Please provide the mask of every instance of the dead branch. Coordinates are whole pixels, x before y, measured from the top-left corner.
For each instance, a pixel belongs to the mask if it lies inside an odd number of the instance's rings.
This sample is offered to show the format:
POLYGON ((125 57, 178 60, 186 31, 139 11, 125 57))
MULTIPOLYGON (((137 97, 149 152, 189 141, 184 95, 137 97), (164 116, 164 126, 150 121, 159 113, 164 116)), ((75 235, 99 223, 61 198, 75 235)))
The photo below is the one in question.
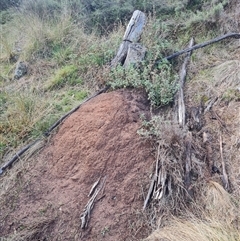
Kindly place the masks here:
MULTIPOLYGON (((81 228, 83 229, 87 228, 88 223, 90 219, 91 212, 94 206, 95 200, 98 194, 103 188, 105 184, 106 178, 105 176, 101 184, 98 188, 96 188, 99 183, 99 182, 101 178, 98 179, 93 185, 90 191, 90 193, 92 193, 94 189, 94 192, 92 196, 89 200, 87 204, 86 204, 84 209, 81 215, 80 214, 81 224, 81 228)), ((97 201, 101 200, 105 195, 102 195, 97 201)))
POLYGON ((206 150, 206 154, 205 161, 206 164, 208 169, 206 175, 208 177, 210 177, 212 173, 212 171, 215 166, 213 159, 213 153, 211 145, 209 133, 205 132, 203 132, 203 142, 205 146, 206 150))
POLYGON ((231 134, 227 128, 225 123, 224 122, 216 112, 217 111, 212 110, 212 114, 213 113, 215 117, 218 121, 220 125, 226 132, 230 137, 231 134))
MULTIPOLYGON (((189 52, 186 56, 180 72, 180 76, 179 83, 180 84, 178 96, 178 114, 179 124, 181 127, 185 126, 186 120, 185 121, 186 115, 186 110, 184 100, 184 95, 183 90, 184 84, 186 77, 186 71, 187 65, 189 61, 191 54, 191 52, 189 52)), ((190 41, 189 46, 189 48, 191 48, 194 42, 193 37, 190 41)))
POLYGON ((151 198, 154 191, 154 187, 158 184, 156 184, 158 179, 158 175, 159 163, 160 147, 160 143, 159 142, 157 156, 155 167, 155 172, 152 178, 148 192, 148 193, 144 202, 143 210, 145 210, 151 198))
POLYGON ((211 100, 209 102, 207 106, 204 110, 204 114, 208 112, 212 107, 214 104, 218 99, 216 96, 215 98, 214 98, 211 100))
MULTIPOLYGON (((238 39, 240 38, 240 34, 238 33, 229 33, 231 34, 226 34, 222 36, 218 37, 203 43, 201 43, 180 51, 173 54, 164 58, 164 59, 169 60, 170 60, 181 55, 185 53, 190 52, 197 49, 202 48, 207 46, 218 42, 228 38, 234 38, 238 39)), ((162 62, 161 61, 161 60, 157 62, 158 63, 162 62)))
POLYGON ((88 197, 90 197, 95 190, 101 178, 99 176, 99 178, 93 185, 89 193, 88 197))
POLYGON ((144 210, 145 210, 149 202, 152 195, 155 183, 157 179, 157 176, 154 174, 152 178, 148 192, 148 193, 144 202, 143 209, 144 210))
POLYGON ((223 151, 222 142, 222 138, 221 134, 219 139, 220 149, 220 153, 222 165, 222 171, 223 175, 222 177, 223 185, 226 190, 229 190, 229 185, 228 176, 226 170, 226 166, 225 159, 223 157, 223 151))

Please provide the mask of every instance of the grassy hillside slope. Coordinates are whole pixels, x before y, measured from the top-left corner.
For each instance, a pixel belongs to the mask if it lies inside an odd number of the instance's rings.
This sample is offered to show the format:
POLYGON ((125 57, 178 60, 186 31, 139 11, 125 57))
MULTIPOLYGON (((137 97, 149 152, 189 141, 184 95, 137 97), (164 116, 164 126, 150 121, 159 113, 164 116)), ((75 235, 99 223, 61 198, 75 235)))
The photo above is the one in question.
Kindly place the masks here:
MULTIPOLYGON (((230 32, 240 33, 240 4, 234 0, 192 0, 176 1, 168 0, 147 2, 149 1, 106 1, 22 0, 12 4, 11 1, 2 1, 0 8, 0 162, 0 167, 18 150, 37 138, 43 138, 44 132, 59 118, 89 96, 107 84, 113 89, 128 87, 145 89, 151 102, 153 112, 161 111, 163 106, 170 106, 178 89, 178 75, 182 60, 182 56, 169 62, 161 60, 166 56, 185 48, 193 36, 196 44, 230 32), (120 44, 128 21, 136 8, 147 13, 147 22, 140 42, 147 48, 146 58, 139 69, 130 68, 125 70, 120 66, 113 70, 108 67, 120 44), (18 79, 15 75, 15 69, 21 61, 26 65, 27 73, 18 79)), ((237 128, 237 113, 240 104, 239 60, 239 40, 229 39, 193 52, 188 72, 186 87, 186 100, 188 106, 205 104, 215 98, 219 100, 217 110, 225 116, 224 122, 230 125, 230 135, 226 134, 224 145, 233 152, 225 152, 235 169, 230 168, 232 191, 228 193, 214 180, 210 180, 209 185, 204 189, 201 197, 202 205, 198 202, 190 208, 168 213, 169 217, 162 225, 160 218, 155 217, 153 229, 163 227, 152 234, 148 240, 236 240, 240 240, 238 204, 240 200, 238 187, 240 171, 238 165, 239 132, 237 128), (229 105, 232 113, 236 111, 234 118, 224 108, 229 105), (226 216, 219 216, 220 208, 226 216), (170 218, 177 213, 177 217, 170 218)), ((209 122, 205 125, 217 136, 218 126, 209 122)), ((154 120, 149 124, 154 130, 158 130, 159 123, 154 120)), ((160 137, 152 133, 144 133, 158 142, 160 137)), ((155 214, 150 210, 149 217, 155 214)))

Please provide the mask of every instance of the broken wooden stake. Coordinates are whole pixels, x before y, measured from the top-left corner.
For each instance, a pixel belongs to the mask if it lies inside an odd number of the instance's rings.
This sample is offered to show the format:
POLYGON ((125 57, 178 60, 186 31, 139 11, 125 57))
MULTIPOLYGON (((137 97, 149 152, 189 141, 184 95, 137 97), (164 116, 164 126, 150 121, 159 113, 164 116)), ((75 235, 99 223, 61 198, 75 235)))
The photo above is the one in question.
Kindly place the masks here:
MULTIPOLYGON (((185 126, 186 120, 186 110, 184 100, 184 96, 183 89, 187 71, 186 72, 187 66, 187 65, 189 61, 191 54, 191 52, 189 52, 186 56, 180 72, 179 86, 178 101, 178 118, 179 124, 181 127, 185 126)), ((190 41, 189 46, 190 49, 192 47, 194 42, 193 37, 190 41)))
MULTIPOLYGON (((144 13, 138 10, 135 10, 133 14, 131 19, 128 25, 123 38, 123 41, 120 46, 115 57, 111 62, 110 66, 113 68, 117 66, 118 64, 122 64, 123 65, 127 56, 129 48, 131 45, 137 43, 140 39, 143 29, 144 26, 146 21, 146 17, 144 13)), ((142 60, 141 58, 140 62, 142 60)))

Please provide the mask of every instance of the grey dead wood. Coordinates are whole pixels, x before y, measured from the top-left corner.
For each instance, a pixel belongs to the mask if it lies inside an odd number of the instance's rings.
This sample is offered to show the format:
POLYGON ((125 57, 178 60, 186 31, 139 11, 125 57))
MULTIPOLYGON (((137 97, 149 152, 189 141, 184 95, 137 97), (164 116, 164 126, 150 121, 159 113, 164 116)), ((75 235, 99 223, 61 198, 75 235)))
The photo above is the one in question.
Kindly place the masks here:
POLYGON ((140 44, 138 43, 130 43, 128 47, 127 56, 123 65, 125 68, 131 65, 134 65, 140 62, 144 59, 146 51, 146 48, 140 44))
POLYGON ((100 177, 93 185, 89 193, 88 197, 90 197, 95 190, 100 180, 100 177))
POLYGON ((81 215, 80 216, 81 224, 81 228, 83 229, 87 228, 90 218, 91 212, 94 207, 95 202, 100 200, 103 196, 97 200, 96 199, 97 196, 100 191, 103 190, 106 180, 106 175, 103 179, 102 183, 100 183, 101 178, 98 179, 92 186, 90 193, 94 193, 92 195, 85 206, 83 211, 81 215))
POLYGON ((207 175, 209 178, 212 174, 212 170, 215 166, 214 160, 213 157, 213 152, 210 140, 210 134, 206 132, 203 132, 203 143, 205 147, 206 151, 206 158, 205 162, 206 160, 207 170, 207 175))
MULTIPOLYGON (((213 39, 203 43, 197 44, 193 46, 180 51, 168 56, 163 59, 168 60, 170 60, 181 55, 185 53, 192 52, 190 51, 196 50, 200 48, 206 47, 207 46, 221 41, 228 38, 232 38, 239 39, 240 37, 240 33, 230 33, 222 36, 217 37, 213 39)), ((159 61, 155 63, 160 63, 163 61, 161 60, 159 61)))
MULTIPOLYGON (((191 54, 191 50, 185 57, 180 73, 179 83, 178 100, 178 120, 179 124, 181 127, 185 126, 186 120, 186 110, 184 100, 184 92, 183 90, 186 77, 187 71, 187 66, 189 62, 191 54)), ((194 42, 193 37, 190 41, 189 46, 190 49, 192 47, 194 42)))
POLYGON ((184 181, 185 187, 187 191, 189 196, 192 197, 193 195, 191 188, 191 174, 190 174, 192 167, 192 133, 189 131, 187 134, 186 140, 185 143, 185 174, 184 181))
POLYGON ((149 189, 148 188, 148 193, 144 202, 143 209, 144 210, 145 210, 153 194, 155 188, 157 184, 159 172, 159 163, 160 147, 160 142, 158 146, 158 150, 157 157, 155 167, 155 172, 152 178, 149 189))
POLYGON ((118 64, 122 64, 123 65, 125 60, 127 56, 128 50, 131 43, 137 43, 140 39, 146 20, 146 17, 144 13, 138 10, 135 10, 133 14, 131 19, 128 25, 123 38, 123 41, 120 46, 115 57, 111 62, 110 66, 113 68, 117 66, 118 64))
POLYGON ((218 99, 218 97, 216 97, 212 99, 207 103, 207 105, 204 110, 204 114, 208 112, 212 107, 218 99))
POLYGON ((219 140, 220 148, 220 152, 222 167, 222 175, 223 173, 222 177, 223 185, 226 191, 227 190, 228 192, 229 188, 229 181, 226 169, 226 164, 225 160, 223 156, 223 149, 222 138, 221 134, 219 140))

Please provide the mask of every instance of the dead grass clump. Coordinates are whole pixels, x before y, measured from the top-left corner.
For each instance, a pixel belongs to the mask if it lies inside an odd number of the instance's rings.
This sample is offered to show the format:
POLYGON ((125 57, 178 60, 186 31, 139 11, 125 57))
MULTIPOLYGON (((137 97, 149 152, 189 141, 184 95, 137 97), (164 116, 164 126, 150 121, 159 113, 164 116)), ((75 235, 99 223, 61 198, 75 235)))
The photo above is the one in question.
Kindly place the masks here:
POLYGON ((239 82, 240 74, 239 68, 240 64, 240 60, 234 59, 236 60, 222 61, 221 62, 219 58, 219 63, 217 66, 200 71, 188 85, 188 89, 187 94, 190 100, 192 105, 199 103, 202 101, 205 103, 215 98, 228 102, 232 101, 238 101, 240 98, 239 82))
POLYGON ((188 202, 191 198, 186 190, 184 182, 185 168, 182 160, 185 155, 185 146, 186 132, 180 129, 178 125, 172 122, 164 120, 162 117, 154 116, 150 122, 143 122, 143 129, 139 130, 139 134, 145 137, 150 138, 155 140, 157 152, 156 159, 156 166, 153 172, 153 179, 158 177, 158 181, 155 185, 153 189, 153 195, 150 205, 150 210, 155 210, 153 216, 157 216, 163 214, 169 213, 176 214, 181 210, 186 208, 188 202))
POLYGON ((42 218, 34 220, 31 223, 26 225, 24 224, 20 226, 19 231, 16 231, 16 234, 13 235, 9 237, 7 237, 7 240, 12 241, 25 241, 38 240, 40 241, 49 240, 52 227, 53 227, 55 220, 52 218, 42 218))
POLYGON ((222 186, 215 182, 209 182, 204 189, 203 194, 201 198, 201 203, 199 202, 196 207, 197 209, 201 210, 200 216, 195 215, 191 212, 192 213, 183 213, 180 218, 173 217, 168 220, 168 224, 164 227, 157 230, 149 236, 146 240, 149 241, 197 241, 207 241, 211 240, 218 241, 236 241, 240 240, 240 231, 237 226, 237 223, 239 219, 239 213, 238 208, 234 200, 230 196, 223 188, 222 186))

